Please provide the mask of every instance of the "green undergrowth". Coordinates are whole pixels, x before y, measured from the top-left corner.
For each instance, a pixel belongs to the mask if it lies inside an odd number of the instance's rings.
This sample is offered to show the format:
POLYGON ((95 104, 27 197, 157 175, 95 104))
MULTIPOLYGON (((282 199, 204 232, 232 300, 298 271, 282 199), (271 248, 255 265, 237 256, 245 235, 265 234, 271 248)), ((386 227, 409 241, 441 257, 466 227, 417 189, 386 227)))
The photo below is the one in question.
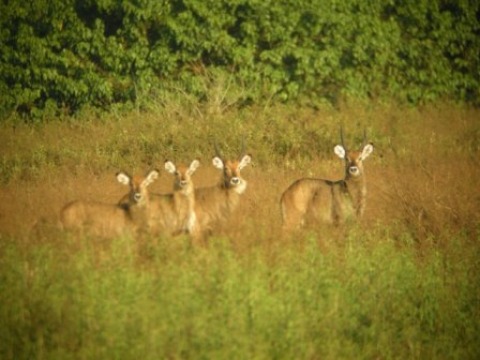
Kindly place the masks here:
POLYGON ((382 235, 388 232, 356 232, 341 243, 336 240, 321 248, 314 233, 295 240, 284 240, 269 248, 260 242, 242 252, 237 251, 227 238, 213 237, 207 248, 192 246, 188 239, 143 239, 121 238, 102 243, 69 237, 33 244, 2 236, 0 243, 0 356, 4 359, 163 359, 297 359, 406 358, 421 359, 450 358, 473 359, 480 355, 478 336, 480 329, 479 250, 459 235, 443 247, 435 246, 420 251, 414 244, 400 243, 382 235))

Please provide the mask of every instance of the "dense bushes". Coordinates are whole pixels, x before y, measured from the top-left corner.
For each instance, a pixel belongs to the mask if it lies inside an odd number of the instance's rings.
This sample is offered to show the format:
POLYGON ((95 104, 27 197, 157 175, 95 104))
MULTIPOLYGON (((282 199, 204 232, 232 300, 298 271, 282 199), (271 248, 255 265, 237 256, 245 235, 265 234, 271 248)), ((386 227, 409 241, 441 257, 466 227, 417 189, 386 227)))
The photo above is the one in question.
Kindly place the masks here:
POLYGON ((277 0, 38 0, 28 2, 13 0, 0 3, 1 64, 0 83, 0 115, 2 119, 15 112, 37 117, 62 111, 73 113, 85 106, 108 109, 114 106, 144 106, 161 97, 165 92, 182 91, 202 99, 210 94, 205 80, 228 79, 228 88, 240 90, 237 101, 248 102, 274 98, 284 101, 299 99, 334 101, 340 97, 383 97, 416 103, 446 97, 478 103, 480 98, 480 53, 479 3, 475 1, 421 0, 400 1, 277 0))

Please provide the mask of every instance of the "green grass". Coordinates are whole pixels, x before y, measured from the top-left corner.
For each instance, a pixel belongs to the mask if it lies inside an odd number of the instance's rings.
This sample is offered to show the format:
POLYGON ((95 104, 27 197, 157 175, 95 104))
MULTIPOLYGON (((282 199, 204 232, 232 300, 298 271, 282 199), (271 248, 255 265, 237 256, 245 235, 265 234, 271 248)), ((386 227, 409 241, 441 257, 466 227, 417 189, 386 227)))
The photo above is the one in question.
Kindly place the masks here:
POLYGON ((1 239, 0 260, 0 356, 5 359, 91 359, 95 358, 124 359, 261 359, 358 358, 475 359, 480 355, 479 270, 480 253, 476 247, 467 249, 455 239, 446 251, 431 249, 420 256, 414 246, 399 247, 389 238, 379 239, 375 232, 364 232, 342 245, 330 245, 326 251, 321 251, 314 236, 310 235, 292 242, 287 241, 268 251, 262 247, 254 247, 242 254, 234 250, 226 238, 214 238, 208 248, 192 248, 188 239, 162 240, 154 247, 123 237, 106 244, 79 243, 69 238, 57 243, 22 246, 12 239, 1 239))

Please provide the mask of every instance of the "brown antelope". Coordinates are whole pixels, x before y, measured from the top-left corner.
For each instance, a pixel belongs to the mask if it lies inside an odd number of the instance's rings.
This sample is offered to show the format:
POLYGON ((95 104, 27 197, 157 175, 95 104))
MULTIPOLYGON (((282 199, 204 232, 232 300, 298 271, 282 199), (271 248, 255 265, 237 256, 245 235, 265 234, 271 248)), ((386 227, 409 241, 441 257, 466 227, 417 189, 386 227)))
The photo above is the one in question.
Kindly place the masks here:
POLYGON ((344 144, 342 128, 340 133, 341 145, 335 146, 334 153, 340 158, 345 160, 345 174, 343 179, 335 181, 312 178, 303 178, 295 181, 283 192, 281 199, 281 206, 284 230, 290 229, 304 225, 306 218, 319 222, 324 222, 337 225, 345 222, 348 218, 360 218, 365 208, 366 190, 366 180, 364 175, 363 162, 373 151, 373 144, 366 142, 366 132, 364 136, 362 147, 359 151, 353 151, 347 150, 344 144))
POLYGON ((147 187, 158 178, 159 172, 153 169, 145 177, 137 176, 132 177, 124 172, 117 173, 116 178, 121 184, 130 186, 130 191, 125 197, 125 201, 121 204, 107 204, 102 202, 77 200, 68 204, 61 210, 60 219, 64 229, 71 230, 84 230, 93 235, 103 237, 111 237, 120 235, 130 231, 136 231, 139 225, 137 221, 139 215, 138 211, 143 212, 149 207, 149 196, 147 187))
POLYGON ((195 237, 197 228, 195 212, 194 211, 195 198, 194 191, 194 185, 191 177, 200 165, 199 160, 193 160, 189 166, 181 165, 176 166, 172 161, 165 161, 165 170, 174 176, 174 192, 166 194, 151 194, 150 205, 149 227, 153 234, 176 235, 183 233, 188 233, 195 237))
POLYGON ((213 224, 226 221, 231 214, 238 206, 241 196, 245 192, 248 182, 241 177, 241 170, 251 162, 251 155, 245 154, 245 147, 243 143, 240 158, 233 160, 226 160, 220 153, 217 146, 215 145, 216 155, 212 160, 214 167, 222 171, 222 177, 220 183, 214 186, 195 189, 195 211, 197 218, 198 225, 202 233, 211 232, 213 224))

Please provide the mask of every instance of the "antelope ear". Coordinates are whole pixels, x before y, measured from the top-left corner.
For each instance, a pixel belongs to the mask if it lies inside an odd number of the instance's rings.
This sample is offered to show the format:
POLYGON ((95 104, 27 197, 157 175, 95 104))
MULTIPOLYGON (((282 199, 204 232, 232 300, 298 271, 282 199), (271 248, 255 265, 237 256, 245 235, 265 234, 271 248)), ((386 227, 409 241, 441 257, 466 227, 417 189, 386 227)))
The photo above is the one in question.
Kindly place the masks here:
POLYGON ((360 157, 362 161, 364 160, 373 152, 374 148, 372 143, 368 143, 370 144, 365 145, 363 149, 360 157))
POLYGON ((169 160, 165 161, 165 170, 171 174, 174 174, 176 170, 176 167, 172 161, 167 161, 169 160))
POLYGON ((142 186, 147 186, 149 185, 156 180, 159 176, 159 172, 157 170, 153 170, 149 172, 146 177, 142 183, 142 186))
POLYGON ((343 146, 341 145, 336 145, 334 148, 334 152, 339 158, 344 159, 345 159, 346 152, 343 146))
POLYGON ((212 159, 212 164, 218 169, 223 170, 224 166, 223 160, 219 157, 217 156, 212 159))
POLYGON ((242 159, 240 160, 239 167, 238 165, 239 170, 243 169, 245 166, 251 163, 251 156, 247 154, 248 155, 244 155, 242 159))
POLYGON ((200 165, 200 164, 199 160, 195 159, 196 160, 193 160, 189 167, 188 171, 188 175, 192 175, 198 168, 200 165))
POLYGON ((131 180, 131 177, 124 172, 120 172, 116 174, 117 181, 124 185, 129 185, 131 180))

